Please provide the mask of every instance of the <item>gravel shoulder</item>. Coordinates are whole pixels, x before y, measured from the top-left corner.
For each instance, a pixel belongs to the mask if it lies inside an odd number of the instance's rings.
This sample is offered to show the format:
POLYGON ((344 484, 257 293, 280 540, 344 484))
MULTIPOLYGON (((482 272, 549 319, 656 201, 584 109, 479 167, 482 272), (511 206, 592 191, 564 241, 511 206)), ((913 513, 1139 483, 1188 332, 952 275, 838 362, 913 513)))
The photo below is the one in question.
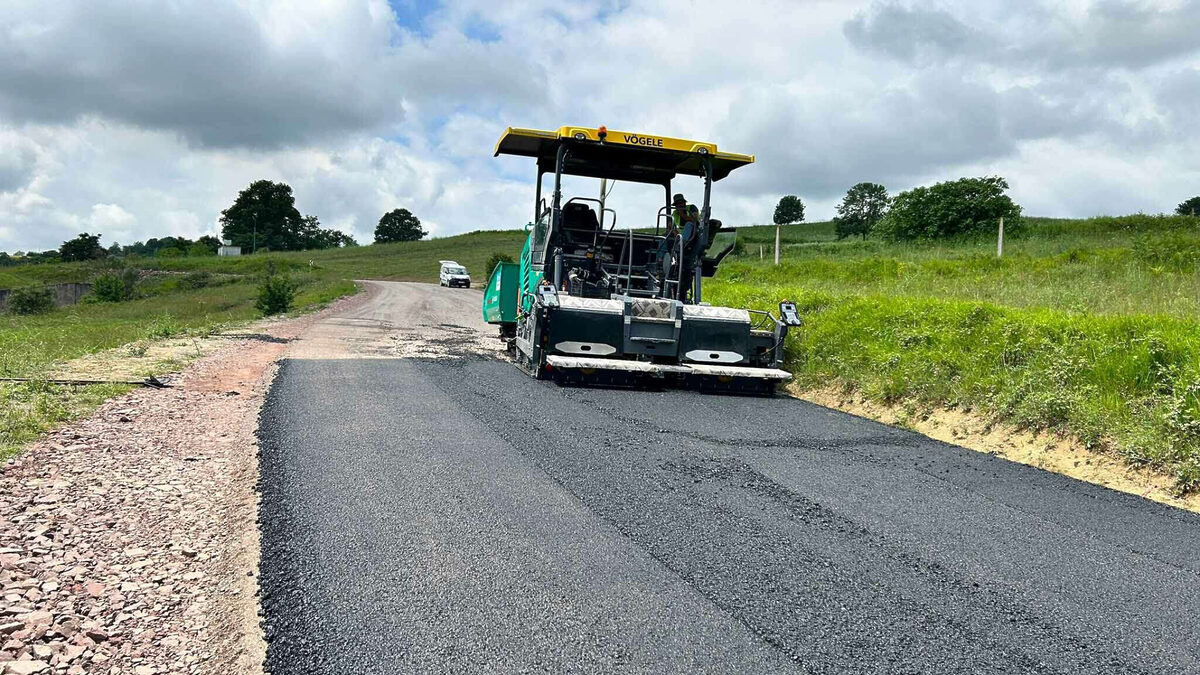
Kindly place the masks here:
MULTIPOLYGON (((258 464, 255 435, 261 403, 276 370, 274 365, 289 343, 316 321, 364 302, 356 296, 313 315, 288 320, 260 322, 244 334, 156 347, 161 352, 195 349, 201 356, 173 378, 169 390, 137 389, 104 403, 91 416, 54 431, 2 466, 0 481, 0 673, 261 673, 264 651, 257 604, 258 535, 256 525, 258 464)), ((76 364, 82 371, 110 372, 96 365, 121 360, 106 353, 76 364)))

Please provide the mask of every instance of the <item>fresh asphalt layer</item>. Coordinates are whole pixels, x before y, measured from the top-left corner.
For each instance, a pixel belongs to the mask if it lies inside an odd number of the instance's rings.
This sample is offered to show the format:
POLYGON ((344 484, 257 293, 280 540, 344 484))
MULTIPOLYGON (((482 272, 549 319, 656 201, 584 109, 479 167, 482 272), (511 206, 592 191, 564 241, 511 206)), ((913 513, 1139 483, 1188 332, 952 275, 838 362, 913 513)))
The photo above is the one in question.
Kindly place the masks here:
POLYGON ((291 360, 283 362, 261 417, 261 580, 270 673, 488 672, 1200 673, 1200 518, 1188 513, 795 400, 571 388, 532 380, 504 361, 468 358, 436 360, 291 360))

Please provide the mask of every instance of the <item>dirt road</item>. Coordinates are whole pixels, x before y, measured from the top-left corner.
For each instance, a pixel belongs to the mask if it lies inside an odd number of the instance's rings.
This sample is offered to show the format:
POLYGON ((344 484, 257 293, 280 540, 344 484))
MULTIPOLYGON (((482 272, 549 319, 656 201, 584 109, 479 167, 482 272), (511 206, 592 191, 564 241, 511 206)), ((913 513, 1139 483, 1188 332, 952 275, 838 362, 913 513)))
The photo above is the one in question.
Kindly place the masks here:
POLYGON ((376 284, 367 303, 312 330, 292 347, 268 395, 260 422, 262 587, 270 673, 518 672, 1143 673, 1200 671, 1200 517, 788 398, 763 399, 567 388, 532 380, 485 352, 498 346, 480 325, 477 293, 406 284, 376 284))

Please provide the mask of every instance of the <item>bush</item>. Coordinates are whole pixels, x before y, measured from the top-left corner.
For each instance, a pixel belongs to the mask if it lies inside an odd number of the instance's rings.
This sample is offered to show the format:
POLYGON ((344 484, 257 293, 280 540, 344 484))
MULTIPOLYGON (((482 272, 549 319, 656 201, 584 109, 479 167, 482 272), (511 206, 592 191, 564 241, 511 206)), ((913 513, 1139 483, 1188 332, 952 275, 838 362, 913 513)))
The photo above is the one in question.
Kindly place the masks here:
POLYGON ((54 290, 48 287, 24 287, 13 289, 8 296, 8 311, 14 314, 27 315, 42 313, 53 310, 56 305, 54 290))
POLYGON ((499 263, 504 262, 510 263, 515 262, 511 255, 504 253, 496 252, 491 255, 485 266, 486 276, 489 278, 499 263))
POLYGON ((296 293, 296 284, 285 274, 276 273, 273 263, 260 283, 258 297, 255 304, 256 308, 266 316, 288 312, 294 301, 296 293))
POLYGON ((930 187, 920 187, 898 194, 893 201, 890 212, 876 224, 873 232, 892 241, 945 238, 960 235, 996 232, 1000 217, 1006 218, 1006 233, 1015 232, 1019 229, 1021 209, 1004 193, 1008 188, 1007 182, 999 176, 977 178, 966 178, 940 183, 930 187))
POLYGON ((103 274, 93 280, 92 294, 97 301, 104 302, 120 302, 133 298, 137 276, 137 272, 133 269, 127 269, 120 273, 112 272, 103 274))
POLYGON ((212 274, 204 270, 186 273, 179 279, 178 283, 181 288, 192 290, 204 288, 213 284, 212 274))

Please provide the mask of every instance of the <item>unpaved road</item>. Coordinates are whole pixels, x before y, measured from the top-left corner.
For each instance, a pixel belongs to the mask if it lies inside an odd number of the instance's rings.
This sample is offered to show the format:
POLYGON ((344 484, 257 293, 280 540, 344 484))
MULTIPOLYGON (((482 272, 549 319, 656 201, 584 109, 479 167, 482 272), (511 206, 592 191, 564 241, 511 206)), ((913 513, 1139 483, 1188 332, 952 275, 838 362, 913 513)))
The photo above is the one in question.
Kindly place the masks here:
POLYGON ((283 361, 261 416, 261 575, 269 673, 519 672, 1120 673, 1200 672, 1200 517, 1131 496, 983 455, 796 400, 562 388, 522 376, 512 365, 477 353, 478 293, 403 284, 379 284, 353 314, 327 323, 283 361), (399 333, 434 344, 393 346, 399 333), (440 358, 378 358, 428 352, 440 358))

